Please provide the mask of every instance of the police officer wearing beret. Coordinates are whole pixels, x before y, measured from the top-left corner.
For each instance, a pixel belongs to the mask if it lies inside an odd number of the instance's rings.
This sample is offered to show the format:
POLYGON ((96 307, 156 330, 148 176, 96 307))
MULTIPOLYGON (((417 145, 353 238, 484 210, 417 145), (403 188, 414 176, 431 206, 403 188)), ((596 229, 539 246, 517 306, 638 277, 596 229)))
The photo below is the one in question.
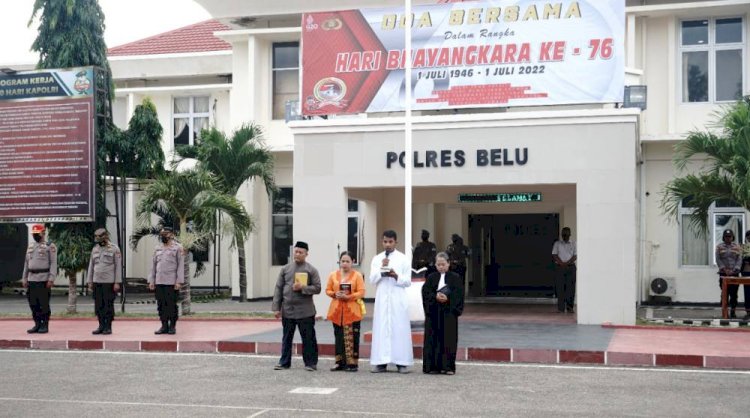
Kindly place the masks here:
POLYGON ((122 258, 120 249, 110 241, 108 231, 102 227, 94 232, 95 245, 92 250, 88 270, 87 281, 89 290, 93 292, 93 296, 95 303, 95 312, 99 322, 99 327, 91 333, 108 335, 112 333, 111 327, 114 316, 114 301, 122 283, 122 258))
POLYGON ((26 331, 29 333, 47 333, 49 328, 49 320, 51 312, 49 303, 51 290, 57 273, 57 249, 53 243, 44 241, 45 235, 45 227, 41 224, 34 224, 31 230, 32 236, 35 242, 29 245, 26 254, 22 279, 23 287, 28 289, 27 294, 29 304, 35 324, 33 328, 26 331))
POLYGON ((174 240, 173 228, 165 227, 160 230, 160 243, 155 250, 153 257, 151 270, 148 280, 150 290, 155 291, 159 315, 162 325, 154 334, 176 334, 176 322, 178 318, 178 309, 177 304, 180 287, 184 282, 184 254, 183 247, 174 240))

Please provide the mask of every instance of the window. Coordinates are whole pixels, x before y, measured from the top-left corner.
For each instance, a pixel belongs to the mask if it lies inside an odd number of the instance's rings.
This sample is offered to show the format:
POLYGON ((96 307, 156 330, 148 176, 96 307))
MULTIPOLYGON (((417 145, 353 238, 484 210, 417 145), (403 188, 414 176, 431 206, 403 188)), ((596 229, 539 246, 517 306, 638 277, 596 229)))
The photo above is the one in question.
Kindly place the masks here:
POLYGON ((209 96, 198 96, 194 97, 175 97, 173 100, 173 124, 174 146, 183 145, 193 145, 195 140, 203 129, 207 129, 209 126, 210 115, 209 106, 209 96))
POLYGON ((348 222, 347 245, 346 249, 354 255, 355 261, 354 259, 355 264, 360 264, 359 244, 360 240, 360 233, 359 228, 360 224, 359 211, 359 204, 358 200, 348 199, 348 214, 347 218, 348 222))
POLYGON ((681 256, 680 265, 685 266, 709 266, 709 261, 715 266, 715 248, 722 240, 722 234, 725 229, 730 229, 734 231, 737 242, 741 244, 744 237, 745 225, 745 210, 732 202, 724 202, 718 201, 713 204, 709 211, 709 227, 708 234, 697 232, 690 225, 689 216, 693 210, 687 198, 682 201, 679 220, 680 226, 680 248, 681 256))
POLYGON ((743 89, 744 45, 744 22, 742 17, 723 18, 682 21, 680 38, 682 98, 682 102, 719 102, 739 100, 742 96, 743 89))
POLYGON ((272 265, 284 265, 288 263, 290 259, 293 235, 293 217, 292 213, 293 205, 293 189, 290 187, 283 187, 273 196, 272 205, 272 265))
POLYGON ((285 119, 286 101, 299 101, 299 42, 287 42, 285 43, 274 43, 272 47, 273 61, 272 68, 273 88, 272 119, 285 119))

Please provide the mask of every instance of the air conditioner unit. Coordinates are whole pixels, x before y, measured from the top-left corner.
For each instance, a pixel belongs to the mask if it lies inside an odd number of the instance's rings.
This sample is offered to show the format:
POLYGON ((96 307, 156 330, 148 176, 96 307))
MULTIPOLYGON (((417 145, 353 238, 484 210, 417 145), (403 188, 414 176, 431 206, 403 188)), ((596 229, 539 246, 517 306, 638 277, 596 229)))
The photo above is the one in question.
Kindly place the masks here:
POLYGON ((670 297, 674 297, 676 294, 675 278, 652 277, 650 281, 649 286, 649 296, 670 297))

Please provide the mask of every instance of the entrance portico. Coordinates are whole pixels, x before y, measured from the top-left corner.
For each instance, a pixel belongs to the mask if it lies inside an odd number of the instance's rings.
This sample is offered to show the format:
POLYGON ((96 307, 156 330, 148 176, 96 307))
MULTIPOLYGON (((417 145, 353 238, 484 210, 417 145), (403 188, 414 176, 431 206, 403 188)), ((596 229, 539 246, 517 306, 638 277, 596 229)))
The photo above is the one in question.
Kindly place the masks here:
MULTIPOLYGON (((479 244, 468 241, 470 215, 529 214, 557 214, 560 226, 570 226, 578 243, 578 322, 584 324, 616 323, 633 324, 635 319, 637 247, 637 156, 638 152, 637 111, 621 110, 581 110, 575 111, 524 112, 522 117, 510 113, 414 117, 413 198, 413 238, 421 228, 430 230, 439 248, 445 248, 452 233, 459 233, 471 248, 479 244), (542 192, 542 201, 514 204, 458 203, 458 193, 542 192)), ((404 171, 399 162, 403 150, 404 128, 402 117, 303 121, 290 123, 294 134, 295 236, 311 243, 310 261, 324 273, 336 268, 336 252, 347 240, 347 198, 363 201, 363 236, 362 267, 366 275, 370 258, 379 251, 379 238, 383 229, 394 229, 403 237, 403 195, 404 171)), ((329 301, 323 296, 317 298, 318 311, 323 311, 329 301)), ((472 280, 482 276, 470 271, 472 280)), ((368 297, 374 296, 374 289, 368 289, 368 297)))

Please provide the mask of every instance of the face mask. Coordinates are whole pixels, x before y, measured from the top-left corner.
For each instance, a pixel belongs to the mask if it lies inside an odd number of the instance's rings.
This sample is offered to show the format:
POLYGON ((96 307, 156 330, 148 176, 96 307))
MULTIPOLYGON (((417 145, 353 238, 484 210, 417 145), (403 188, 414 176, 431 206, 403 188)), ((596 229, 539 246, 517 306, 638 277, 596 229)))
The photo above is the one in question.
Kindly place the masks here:
POLYGON ((103 239, 98 239, 97 242, 100 246, 104 246, 108 243, 103 239))
POLYGON ((42 241, 42 236, 39 234, 32 234, 34 240, 38 243, 42 241))
POLYGON ((166 243, 165 244, 169 242, 169 237, 167 236, 161 236, 160 238, 162 243, 166 243))

